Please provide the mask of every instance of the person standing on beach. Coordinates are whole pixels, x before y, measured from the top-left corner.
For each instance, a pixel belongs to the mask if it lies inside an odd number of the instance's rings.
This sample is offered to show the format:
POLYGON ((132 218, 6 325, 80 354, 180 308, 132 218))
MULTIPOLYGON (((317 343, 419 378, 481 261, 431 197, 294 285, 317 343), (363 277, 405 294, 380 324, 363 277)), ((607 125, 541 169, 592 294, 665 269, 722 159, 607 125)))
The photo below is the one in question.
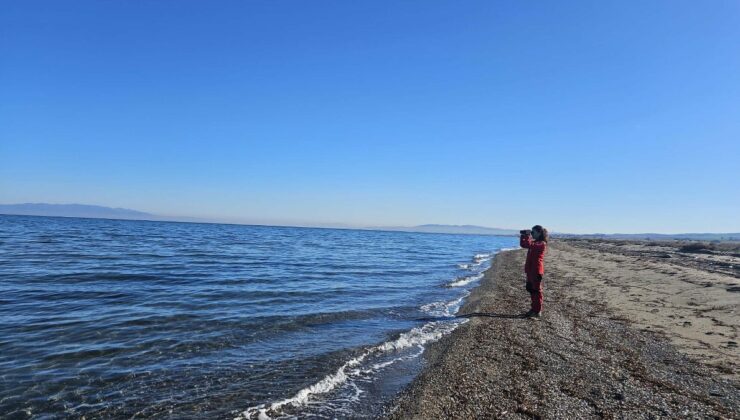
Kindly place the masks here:
POLYGON ((528 249, 525 265, 526 283, 526 290, 530 293, 531 301, 531 309, 525 316, 531 318, 539 318, 542 310, 543 296, 542 280, 544 273, 544 256, 546 252, 549 235, 546 229, 539 225, 535 225, 531 230, 524 230, 520 231, 520 246, 528 249))

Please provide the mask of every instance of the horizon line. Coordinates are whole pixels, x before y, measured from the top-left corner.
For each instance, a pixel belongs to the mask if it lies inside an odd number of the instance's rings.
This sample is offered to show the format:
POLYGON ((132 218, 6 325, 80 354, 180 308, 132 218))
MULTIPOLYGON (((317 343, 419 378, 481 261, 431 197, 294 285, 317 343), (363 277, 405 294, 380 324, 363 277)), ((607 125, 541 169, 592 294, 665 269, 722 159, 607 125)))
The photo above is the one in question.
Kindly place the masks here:
MULTIPOLYGON (((71 216, 18 214, 0 213, 1 216, 41 217, 104 220, 127 221, 203 224, 228 225, 259 227, 267 227, 313 229, 353 230, 405 233, 456 235, 474 235, 493 236, 516 237, 516 234, 469 233, 461 232, 434 232, 403 230, 423 226, 427 226, 431 224, 411 226, 366 226, 356 227, 344 226, 314 226, 249 223, 245 222, 180 220, 156 220, 144 218, 125 218, 103 217, 71 216)), ((667 237, 674 237, 684 235, 727 235, 732 238, 736 235, 740 236, 740 232, 698 232, 664 233, 647 232, 633 233, 604 233, 600 232, 592 233, 581 233, 551 232, 553 236, 567 237, 578 236, 583 237, 616 236, 647 236, 651 235, 667 237)), ((432 224, 438 226, 470 226, 488 229, 511 230, 515 229, 490 228, 476 225, 454 225, 432 224)), ((157 217, 170 217, 164 216, 151 215, 157 217)), ((733 242, 737 239, 727 239, 733 242)), ((693 240, 688 238, 684 239, 693 240)))

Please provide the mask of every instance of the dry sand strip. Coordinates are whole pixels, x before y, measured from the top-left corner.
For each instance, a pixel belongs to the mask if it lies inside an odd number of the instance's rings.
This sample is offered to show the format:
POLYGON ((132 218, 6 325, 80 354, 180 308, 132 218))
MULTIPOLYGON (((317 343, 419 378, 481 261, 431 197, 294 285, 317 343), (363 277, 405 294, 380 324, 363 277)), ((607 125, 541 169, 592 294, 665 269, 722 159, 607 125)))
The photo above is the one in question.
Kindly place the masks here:
POLYGON ((572 286, 573 297, 598 303, 605 301, 610 309, 627 318, 637 327, 661 332, 682 352, 716 369, 718 374, 740 381, 740 352, 737 327, 740 322, 740 281, 737 275, 740 259, 734 256, 681 253, 670 247, 659 247, 660 251, 648 243, 629 243, 569 241, 555 244, 549 256, 553 263, 553 273, 564 286, 572 286), (724 259, 723 271, 717 271, 717 259, 724 259), (726 269, 734 266, 734 270, 726 269))
MULTIPOLYGON (((600 284, 592 281, 603 255, 563 243, 553 243, 546 260, 544 316, 539 322, 518 317, 528 309, 528 296, 524 289, 522 267, 525 254, 523 250, 504 252, 497 255, 491 268, 461 310, 471 320, 450 335, 431 345, 425 354, 427 364, 423 371, 386 411, 390 419, 491 418, 738 418, 740 411, 740 384, 728 368, 737 365, 737 354, 709 345, 701 359, 682 350, 681 341, 641 324, 622 301, 613 301, 600 284), (707 355, 714 351, 722 355, 723 363, 709 365, 707 355)), ((615 279, 628 295, 644 286, 615 279)), ((729 321, 737 325, 737 316, 731 315, 729 321)), ((649 267, 639 273, 653 272, 649 267)), ((667 313, 667 306, 657 306, 667 313)), ((617 261, 619 267, 627 261, 617 261)))

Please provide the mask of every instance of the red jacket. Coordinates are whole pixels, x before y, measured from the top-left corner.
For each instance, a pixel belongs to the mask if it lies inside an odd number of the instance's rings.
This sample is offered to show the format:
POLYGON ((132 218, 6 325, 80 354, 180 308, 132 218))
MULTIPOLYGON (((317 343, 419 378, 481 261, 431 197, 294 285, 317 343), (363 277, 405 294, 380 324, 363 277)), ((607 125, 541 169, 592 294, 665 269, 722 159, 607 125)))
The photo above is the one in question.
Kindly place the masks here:
POLYGON ((524 248, 528 248, 528 251, 525 266, 525 273, 530 274, 544 274, 544 258, 547 248, 547 243, 543 241, 535 241, 528 235, 522 235, 520 238, 520 246, 524 248))

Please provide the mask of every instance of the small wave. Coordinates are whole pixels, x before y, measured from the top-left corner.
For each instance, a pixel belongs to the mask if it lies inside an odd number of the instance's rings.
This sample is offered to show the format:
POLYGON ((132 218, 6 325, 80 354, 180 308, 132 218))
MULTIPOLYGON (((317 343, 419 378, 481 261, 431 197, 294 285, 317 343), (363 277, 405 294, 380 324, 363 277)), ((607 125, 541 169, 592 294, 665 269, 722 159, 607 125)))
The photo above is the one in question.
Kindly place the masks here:
MULTIPOLYGON (((417 357, 422 354, 425 344, 439 339, 452 331, 467 320, 459 320, 455 322, 434 321, 401 334, 394 340, 388 341, 370 348, 360 355, 346 362, 333 373, 316 383, 301 390, 293 397, 270 404, 262 404, 248 408, 237 416, 234 420, 253 419, 267 420, 281 415, 282 408, 300 406, 307 404, 313 395, 327 393, 355 378, 372 374, 401 360, 417 357), (359 368, 365 360, 382 355, 407 349, 412 347, 418 347, 419 351, 410 355, 404 355, 386 361, 375 363, 364 369, 359 368)), ((356 396, 363 392, 356 387, 356 396)))
MULTIPOLYGON (((458 268, 466 270, 472 270, 480 266, 486 262, 490 261, 491 258, 498 252, 505 250, 509 250, 509 248, 505 248, 495 251, 497 252, 482 253, 478 253, 473 256, 471 263, 461 263, 457 264, 458 268)), ((511 248, 512 250, 517 248, 511 248)))
POLYGON ((473 258, 473 261, 474 265, 480 265, 487 261, 491 258, 493 254, 491 253, 484 253, 480 254, 476 254, 473 258))
POLYGON ((461 277, 452 282, 446 285, 448 287, 459 287, 464 286, 481 279, 484 277, 484 273, 475 273, 477 274, 461 277))
POLYGON ((461 296, 453 300, 447 302, 441 301, 434 302, 421 306, 420 309, 424 312, 432 316, 445 318, 454 317, 462 304, 463 300, 471 293, 467 292, 461 296))

